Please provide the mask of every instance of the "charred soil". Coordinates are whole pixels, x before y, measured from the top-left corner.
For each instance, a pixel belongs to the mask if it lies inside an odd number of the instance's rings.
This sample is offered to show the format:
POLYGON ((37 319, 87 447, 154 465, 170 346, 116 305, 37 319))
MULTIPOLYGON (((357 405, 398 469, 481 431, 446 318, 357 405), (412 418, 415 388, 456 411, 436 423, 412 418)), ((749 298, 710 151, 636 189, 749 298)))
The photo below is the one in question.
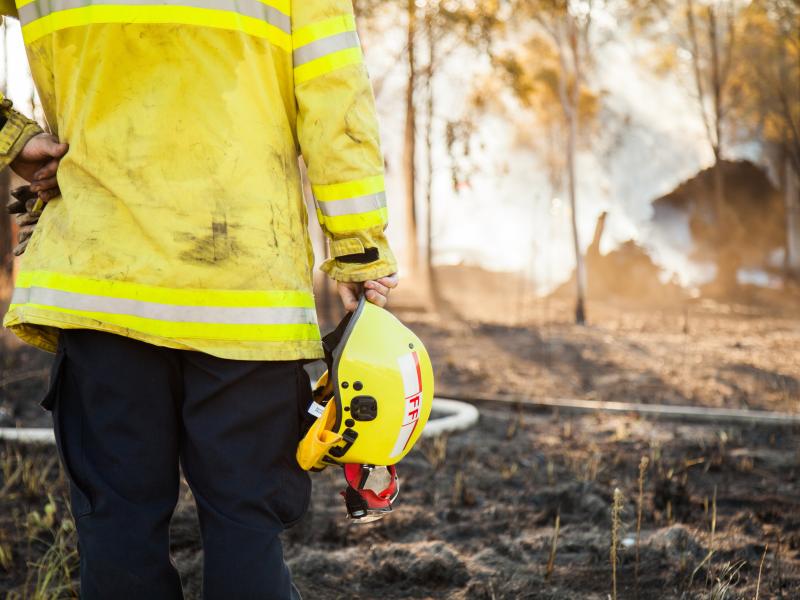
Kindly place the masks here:
MULTIPOLYGON (((482 409, 479 425, 467 432, 422 441, 400 465, 401 495, 395 512, 375 524, 357 525, 346 520, 340 495, 345 480, 335 468, 315 475, 312 506, 305 519, 284 534, 286 557, 298 586, 306 598, 457 598, 606 599, 611 592, 612 503, 615 488, 623 493, 617 549, 617 582, 619 599, 755 598, 757 586, 761 598, 800 599, 800 429, 648 421, 631 416, 539 414, 504 405, 482 409), (642 524, 637 536, 639 473, 643 457, 647 459, 642 484, 642 524), (556 517, 560 525, 553 555, 556 517)), ((750 312, 744 307, 709 305, 690 314, 687 329, 683 312, 594 310, 604 324, 577 329, 555 310, 519 324, 509 320, 439 319, 414 311, 401 312, 429 345, 436 365, 440 395, 558 396, 797 411, 798 403, 800 320, 792 316, 750 312)), ((0 590, 11 597, 73 598, 77 591, 73 527, 66 508, 66 486, 52 447, 0 445, 0 590)), ((6 423, 42 424, 35 402, 47 377, 32 374, 47 368, 47 359, 7 340, 3 355, 6 382, 16 372, 30 375, 2 386, 6 423)), ((173 521, 173 552, 183 578, 187 598, 199 598, 202 560, 196 517, 191 494, 185 489, 173 521)))

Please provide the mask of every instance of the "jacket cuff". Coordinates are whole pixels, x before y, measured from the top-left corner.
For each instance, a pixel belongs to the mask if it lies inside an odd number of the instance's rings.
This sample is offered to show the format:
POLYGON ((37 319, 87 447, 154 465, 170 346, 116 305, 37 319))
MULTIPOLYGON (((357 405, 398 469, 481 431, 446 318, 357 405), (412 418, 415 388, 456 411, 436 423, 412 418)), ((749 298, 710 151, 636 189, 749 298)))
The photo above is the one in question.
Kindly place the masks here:
POLYGON ((363 282, 369 280, 373 280, 393 274, 397 272, 397 263, 381 228, 376 231, 355 233, 349 237, 330 240, 330 250, 331 258, 327 260, 321 265, 321 269, 333 279, 342 282, 363 282))
POLYGON ((0 169, 7 167, 17 156, 31 138, 43 132, 37 123, 13 109, 11 101, 4 98, 0 104, 0 122, 5 118, 5 122, 0 130, 0 169))

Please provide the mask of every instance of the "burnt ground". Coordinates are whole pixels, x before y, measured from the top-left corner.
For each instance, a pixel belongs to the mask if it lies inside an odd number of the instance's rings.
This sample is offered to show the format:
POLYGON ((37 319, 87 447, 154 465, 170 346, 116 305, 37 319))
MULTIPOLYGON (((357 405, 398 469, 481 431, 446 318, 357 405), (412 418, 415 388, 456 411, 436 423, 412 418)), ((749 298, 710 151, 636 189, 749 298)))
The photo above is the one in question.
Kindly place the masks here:
MULTIPOLYGON (((400 465, 402 493, 396 511, 378 523, 358 526, 347 522, 338 492, 345 482, 333 469, 316 475, 312 509, 303 522, 285 534, 286 556, 305 598, 499 598, 606 599, 611 592, 611 506, 615 488, 623 494, 619 524, 618 597, 647 599, 710 598, 755 598, 757 585, 760 598, 800 598, 800 429, 655 422, 630 416, 574 415, 521 411, 512 406, 484 407, 479 426, 469 431, 421 443, 400 465), (641 457, 649 459, 644 479, 637 586, 636 535, 638 476, 641 457), (552 572, 547 576, 557 514, 561 522, 552 572)), ((580 328, 569 323, 569 305, 552 300, 513 311, 499 302, 466 306, 461 318, 446 318, 400 307, 398 313, 415 327, 432 352, 439 395, 540 396, 754 408, 798 412, 800 373, 800 317, 790 310, 705 302, 675 309, 633 309, 595 304, 590 309, 591 326, 580 328)), ((66 515, 64 482, 51 448, 0 446, 0 588, 9 598, 32 597, 75 597, 74 532, 66 515)), ((47 358, 4 339, 1 407, 5 424, 44 422, 35 402, 46 379, 47 358)), ((194 506, 188 492, 182 496, 173 524, 173 550, 184 579, 187 598, 199 598, 201 558, 194 506)))

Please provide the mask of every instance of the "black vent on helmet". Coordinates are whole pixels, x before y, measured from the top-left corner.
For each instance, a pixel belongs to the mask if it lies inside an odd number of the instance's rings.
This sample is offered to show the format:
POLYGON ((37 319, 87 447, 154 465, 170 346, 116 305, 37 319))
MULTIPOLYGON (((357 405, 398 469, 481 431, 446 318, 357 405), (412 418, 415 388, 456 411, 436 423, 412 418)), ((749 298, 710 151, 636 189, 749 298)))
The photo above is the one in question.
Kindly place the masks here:
POLYGON ((357 396, 351 400, 350 406, 352 418, 358 421, 369 421, 374 420, 377 416, 377 402, 375 398, 370 396, 357 396))

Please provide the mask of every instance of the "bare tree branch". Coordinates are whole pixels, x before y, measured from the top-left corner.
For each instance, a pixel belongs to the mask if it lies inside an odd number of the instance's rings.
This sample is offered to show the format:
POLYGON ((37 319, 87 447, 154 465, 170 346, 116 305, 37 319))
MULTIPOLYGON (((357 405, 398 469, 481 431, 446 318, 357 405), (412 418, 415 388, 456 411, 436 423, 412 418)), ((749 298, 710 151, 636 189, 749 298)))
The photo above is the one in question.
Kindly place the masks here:
POLYGON ((701 71, 699 44, 695 17, 694 0, 687 0, 686 15, 692 58, 692 62, 697 94, 701 112, 701 117, 707 134, 708 140, 712 147, 716 150, 717 145, 712 131, 710 119, 706 109, 707 97, 701 71))

